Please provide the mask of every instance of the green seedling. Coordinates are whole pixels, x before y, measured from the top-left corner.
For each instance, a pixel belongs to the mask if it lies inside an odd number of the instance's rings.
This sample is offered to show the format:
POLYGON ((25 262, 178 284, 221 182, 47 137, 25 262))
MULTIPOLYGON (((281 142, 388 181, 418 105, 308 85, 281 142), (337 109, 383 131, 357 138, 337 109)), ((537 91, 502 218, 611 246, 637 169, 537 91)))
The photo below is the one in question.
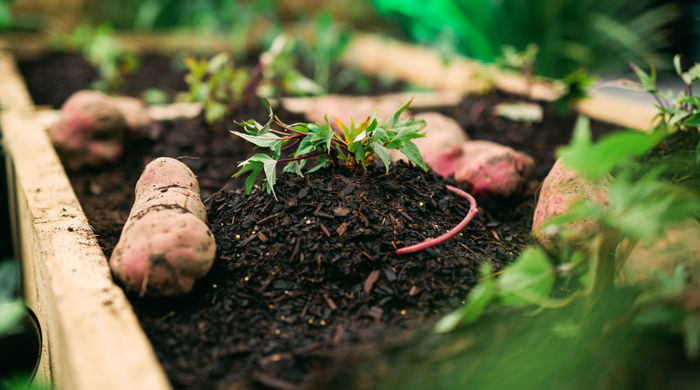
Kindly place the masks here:
POLYGON ((424 120, 419 119, 399 120, 400 115, 410 106, 411 100, 399 108, 385 124, 380 125, 374 115, 356 125, 352 118, 349 126, 333 118, 342 132, 335 132, 326 115, 326 124, 306 123, 285 124, 274 115, 266 100, 270 115, 269 120, 264 126, 252 120, 239 123, 246 133, 233 131, 232 133, 254 144, 269 153, 259 153, 239 164, 240 170, 233 176, 238 176, 250 172, 245 184, 246 192, 250 193, 257 177, 264 170, 266 178, 263 184, 268 193, 273 193, 276 180, 276 168, 279 163, 287 163, 283 170, 303 176, 305 166, 314 157, 317 164, 305 172, 311 173, 324 167, 331 162, 344 164, 358 171, 363 171, 376 158, 381 159, 388 173, 391 162, 389 150, 393 149, 398 150, 423 170, 427 170, 418 148, 411 140, 426 136, 421 133, 426 124, 424 120), (288 150, 295 150, 286 158, 282 158, 282 153, 288 150))
POLYGON ((80 51, 85 59, 98 69, 98 79, 93 83, 92 88, 107 93, 117 93, 123 85, 126 76, 137 71, 140 65, 140 60, 137 53, 126 49, 114 38, 111 26, 104 24, 94 27, 87 24, 81 24, 75 28, 69 36, 60 36, 55 39, 54 45, 80 51))

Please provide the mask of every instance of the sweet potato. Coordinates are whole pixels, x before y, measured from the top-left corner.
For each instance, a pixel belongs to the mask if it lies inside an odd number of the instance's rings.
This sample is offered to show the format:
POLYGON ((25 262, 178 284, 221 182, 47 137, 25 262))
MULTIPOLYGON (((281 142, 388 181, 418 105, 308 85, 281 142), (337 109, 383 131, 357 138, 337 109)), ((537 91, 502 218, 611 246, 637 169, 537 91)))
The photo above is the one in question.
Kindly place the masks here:
MULTIPOLYGON (((608 203, 607 191, 611 178, 596 182, 587 179, 576 172, 566 167, 563 161, 558 159, 543 182, 533 219, 532 234, 545 248, 552 250, 556 244, 553 237, 545 230, 546 223, 553 217, 566 213, 570 208, 573 202, 585 199, 593 200, 602 206, 608 203)), ((573 234, 570 238, 573 242, 583 239, 589 234, 593 222, 586 220, 571 222, 566 228, 573 234)))
MULTIPOLYGON (((459 124, 453 119, 436 112, 426 112, 415 115, 415 119, 423 119, 427 123, 424 131, 425 137, 412 140, 418 147, 425 162, 428 166, 432 166, 438 156, 443 152, 453 146, 461 144, 467 141, 468 137, 459 124)), ((407 160, 406 156, 395 150, 391 150, 392 160, 407 160)))
MULTIPOLYGON (((341 96, 328 95, 317 99, 313 107, 307 111, 306 116, 309 121, 320 123, 324 123, 326 114, 327 114, 332 127, 335 131, 339 132, 340 130, 333 119, 335 117, 345 124, 349 124, 351 116, 357 123, 372 115, 376 110, 378 122, 383 123, 392 117, 394 113, 405 101, 398 102, 395 98, 388 98, 341 96)), ((400 118, 405 119, 410 117, 406 110, 400 118)))
POLYGON ((96 166, 115 161, 120 157, 123 151, 125 137, 130 132, 151 124, 151 119, 144 106, 138 99, 126 97, 111 97, 97 91, 79 91, 72 95, 62 107, 60 119, 49 128, 49 136, 58 150, 63 156, 66 163, 72 167, 79 167, 83 165, 91 165, 96 166))
POLYGON ((216 248, 213 236, 206 224, 206 212, 199 196, 199 186, 195 176, 189 168, 179 161, 169 158, 158 158, 147 165, 136 186, 135 201, 110 260, 110 265, 114 274, 128 290, 135 291, 141 295, 148 294, 156 296, 172 296, 184 294, 191 290, 195 281, 205 275, 211 267, 215 256, 216 248))
POLYGON ((534 160, 524 153, 518 152, 509 147, 487 141, 468 141, 459 145, 455 145, 436 156, 431 162, 433 170, 444 176, 453 175, 457 181, 469 188, 472 193, 485 195, 494 195, 508 197, 525 190, 534 170, 534 160))
POLYGON ((73 167, 78 167, 85 164, 90 165, 99 165, 116 160, 123 152, 123 143, 128 127, 124 117, 108 96, 97 92, 89 91, 80 91, 71 96, 63 106, 59 121, 49 128, 49 136, 58 150, 64 157, 67 164, 73 167))
MULTIPOLYGON (((625 284, 652 284, 657 281, 658 272, 671 276, 679 265, 684 265, 693 282, 700 285, 700 223, 696 220, 690 220, 667 230, 665 236, 651 243, 640 242, 631 250, 618 275, 618 282, 625 284)), ((621 256, 629 242, 626 238, 618 247, 617 256, 621 256)))

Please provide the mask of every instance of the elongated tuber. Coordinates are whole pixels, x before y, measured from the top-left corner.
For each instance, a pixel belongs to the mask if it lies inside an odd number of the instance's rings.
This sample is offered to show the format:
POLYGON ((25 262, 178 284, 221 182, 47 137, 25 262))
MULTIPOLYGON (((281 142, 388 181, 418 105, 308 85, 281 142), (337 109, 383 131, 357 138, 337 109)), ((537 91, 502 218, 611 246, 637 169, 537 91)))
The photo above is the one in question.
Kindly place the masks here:
POLYGON ((97 166, 117 160, 122 154, 124 147, 124 140, 129 133, 151 125, 152 121, 144 105, 139 99, 127 97, 112 97, 99 92, 86 90, 76 92, 66 101, 61 110, 60 119, 49 128, 49 136, 59 152, 63 155, 65 164, 75 168, 85 165, 97 166))
POLYGON ((172 296, 184 294, 191 290, 195 281, 205 275, 212 266, 216 250, 214 238, 206 223, 206 211, 199 195, 199 186, 195 176, 189 168, 177 160, 170 158, 158 158, 147 165, 135 188, 135 201, 117 244, 110 259, 110 265, 114 274, 124 285, 126 289, 137 292, 141 295, 148 294, 156 296, 172 296))
MULTIPOLYGON (((580 200, 589 199, 601 205, 608 204, 607 192, 610 179, 595 182, 566 167, 563 161, 558 159, 547 176, 543 181, 533 219, 532 234, 539 241, 541 245, 550 250, 555 249, 556 245, 554 238, 545 229, 546 225, 553 217, 564 214, 569 211, 573 203, 580 200)), ((590 232, 593 225, 593 221, 581 219, 570 223, 567 228, 571 234, 572 244, 585 238, 590 232)))
POLYGON ((454 146, 446 150, 431 160, 433 170, 444 176, 453 175, 457 181, 466 186, 469 190, 478 195, 486 194, 507 197, 523 191, 527 188, 527 184, 534 172, 534 162, 532 158, 525 154, 499 144, 487 141, 469 141, 454 146))

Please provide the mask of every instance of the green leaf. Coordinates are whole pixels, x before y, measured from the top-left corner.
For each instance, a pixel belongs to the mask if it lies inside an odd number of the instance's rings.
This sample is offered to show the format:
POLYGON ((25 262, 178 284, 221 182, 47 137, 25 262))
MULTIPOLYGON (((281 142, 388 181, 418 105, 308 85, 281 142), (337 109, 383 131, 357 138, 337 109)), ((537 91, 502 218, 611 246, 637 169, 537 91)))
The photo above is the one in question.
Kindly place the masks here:
POLYGON ((557 149, 557 156, 563 159, 567 166, 593 179, 602 179, 616 166, 628 158, 640 155, 646 152, 656 145, 666 135, 662 132, 650 134, 637 131, 622 131, 611 134, 594 144, 591 139, 590 124, 588 117, 581 116, 577 121, 571 145, 557 149))
POLYGON ((674 56, 673 61, 674 68, 678 76, 679 76, 682 78, 683 78, 683 74, 681 66, 681 55, 678 54, 674 56))
POLYGON ((427 167, 423 160, 419 150, 417 146, 413 142, 409 141, 405 141, 402 148, 398 150, 403 154, 412 162, 425 171, 427 171, 427 167))
POLYGON ((307 171, 307 173, 313 173, 326 166, 326 165, 330 160, 327 155, 328 154, 322 154, 318 156, 317 161, 317 165, 316 165, 307 171))
POLYGON ((506 268, 502 274, 498 279, 498 286, 500 291, 501 303, 508 305, 523 305, 541 303, 548 301, 554 282, 554 275, 553 268, 545 252, 539 248, 530 247, 525 249, 516 261, 506 268))
POLYGON ((311 135, 306 135, 299 144, 297 148, 297 149, 293 155, 296 157, 302 156, 311 152, 314 151, 315 148, 311 141, 312 137, 311 135))
MULTIPOLYGON (((254 171, 250 176, 255 175, 256 178, 261 169, 264 170, 266 177, 265 182, 268 193, 272 193, 276 198, 274 191, 274 186, 276 182, 276 169, 277 160, 265 154, 256 154, 238 165, 243 168, 233 176, 236 177, 247 171, 254 171)), ((249 194, 248 187, 249 183, 246 180, 246 189, 249 194)), ((250 184, 250 188, 252 189, 252 184, 250 184)))
MULTIPOLYGON (((700 127, 700 112, 695 112, 691 117, 687 119, 683 122, 683 126, 692 127, 700 127)), ((686 115, 688 115, 687 112, 686 115)))
POLYGON ((461 321, 462 323, 462 314, 461 310, 457 310, 446 315, 437 322, 433 329, 435 333, 446 333, 451 331, 458 326, 461 321))
POLYGON ((13 300, 15 301, 4 302, 0 303, 0 336, 14 333, 18 331, 21 325, 21 320, 25 313, 24 304, 19 300, 13 300))
POLYGON ((694 64, 686 73, 690 82, 688 82, 688 84, 692 84, 696 81, 700 80, 700 64, 694 64))
POLYGON ((684 341, 686 352, 689 357, 693 359, 697 357, 700 350, 700 320, 697 316, 692 313, 689 313, 684 320, 682 324, 683 328, 684 341))
POLYGON ((257 146, 265 148, 273 149, 281 146, 282 141, 280 137, 270 132, 265 133, 261 135, 251 135, 235 131, 231 131, 231 133, 236 135, 257 146))
POLYGON ((488 304, 492 302, 496 295, 497 291, 497 285, 495 280, 491 274, 493 269, 489 263, 482 264, 480 273, 481 277, 480 281, 472 290, 469 294, 466 305, 461 309, 462 321, 466 323, 472 322, 479 317, 488 304))
POLYGON ((652 66, 650 74, 648 74, 634 64, 630 62, 630 66, 636 74, 639 79, 641 83, 643 88, 648 92, 652 93, 656 92, 656 72, 654 66, 652 66))
POLYGON ((372 141, 370 144, 371 149, 374 151, 384 164, 388 173, 391 162, 389 151, 383 146, 377 142, 372 141))
POLYGON ((255 182, 261 171, 264 165, 260 164, 255 164, 257 165, 253 165, 252 171, 248 178, 246 179, 245 184, 245 193, 249 195, 252 191, 255 182))
POLYGON ((401 114, 409 107, 413 100, 413 96, 412 98, 400 107, 393 115, 391 119, 387 122, 385 126, 384 126, 387 130, 392 128, 398 121, 401 114))

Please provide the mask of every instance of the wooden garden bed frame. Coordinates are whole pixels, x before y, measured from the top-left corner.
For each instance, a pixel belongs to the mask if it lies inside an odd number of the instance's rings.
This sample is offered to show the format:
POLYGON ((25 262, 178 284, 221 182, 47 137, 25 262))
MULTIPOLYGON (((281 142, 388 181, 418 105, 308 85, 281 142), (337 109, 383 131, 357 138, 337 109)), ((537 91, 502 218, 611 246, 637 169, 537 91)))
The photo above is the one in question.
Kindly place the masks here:
MULTIPOLYGON (((17 70, 14 55, 15 51, 37 53, 46 50, 46 42, 15 37, 11 44, 0 43, 0 118, 7 169, 13 239, 23 274, 23 293, 27 304, 38 316, 43 337, 42 355, 37 376, 38 381, 52 382, 57 389, 93 390, 98 389, 171 389, 168 381, 123 291, 112 280, 107 262, 58 158, 45 132, 47 124, 57 113, 36 109, 17 70)), ((450 90, 452 94, 439 94, 444 104, 459 101, 460 94, 483 91, 493 86, 508 91, 547 100, 554 100, 562 92, 556 85, 541 83, 533 85, 520 75, 502 72, 466 59, 456 59, 446 64, 430 50, 367 34, 357 34, 346 52, 345 62, 370 74, 383 74, 439 90, 450 90)), ((627 127, 647 128, 654 114, 654 106, 601 95, 577 104, 581 112, 594 118, 627 127)), ((183 41, 177 46, 169 36, 130 37, 121 37, 132 45, 171 51, 195 46, 195 41, 183 41)), ((153 115, 163 117, 197 114, 198 106, 177 106, 163 109, 153 115)), ((209 43, 209 49, 226 47, 219 40, 209 43)), ((301 100, 293 102, 303 111, 305 102, 301 100)))

